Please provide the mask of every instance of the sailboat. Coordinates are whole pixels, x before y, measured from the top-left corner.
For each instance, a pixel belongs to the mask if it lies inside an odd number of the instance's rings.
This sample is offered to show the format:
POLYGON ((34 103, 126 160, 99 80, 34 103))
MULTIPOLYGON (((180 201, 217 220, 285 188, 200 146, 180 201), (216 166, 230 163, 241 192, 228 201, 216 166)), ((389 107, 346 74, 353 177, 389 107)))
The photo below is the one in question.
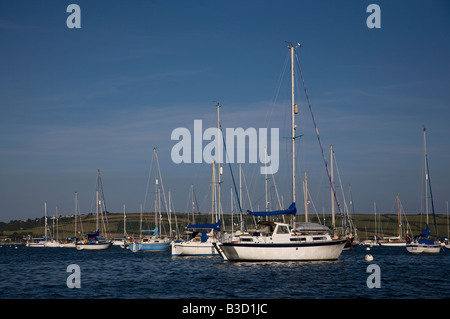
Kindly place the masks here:
MULTIPOLYGON (((304 222, 300 223, 296 222, 292 217, 290 223, 266 220, 258 223, 256 231, 250 234, 233 235, 229 240, 224 239, 221 243, 214 243, 214 245, 224 260, 233 261, 291 261, 322 260, 336 260, 341 254, 347 239, 332 239, 330 235, 328 227, 315 223, 304 222)), ((291 62, 291 137, 292 159, 292 202, 288 208, 284 210, 257 212, 247 210, 248 214, 255 216, 266 216, 267 218, 278 215, 290 215, 295 216, 297 212, 296 206, 295 179, 295 129, 294 116, 298 111, 298 107, 294 102, 294 51, 299 45, 288 44, 290 52, 291 62)))
POLYGON ((123 222, 124 232, 122 237, 118 237, 114 238, 113 242, 113 246, 119 246, 123 248, 124 248, 129 245, 129 243, 127 239, 126 222, 126 207, 127 206, 123 205, 123 218, 124 216, 123 222))
MULTIPOLYGON (((219 234, 221 229, 220 218, 216 223, 202 224, 191 224, 185 227, 189 230, 194 230, 190 235, 190 239, 183 241, 172 241, 171 246, 171 250, 172 256, 204 256, 219 255, 213 244, 214 242, 218 241, 218 232, 219 234)), ((215 160, 212 164, 213 170, 212 176, 211 209, 211 215, 213 221, 216 217, 215 210, 218 212, 216 208, 215 201, 215 160)), ((191 188, 192 198, 194 198, 193 187, 191 188)))
POLYGON ((75 201, 74 220, 74 236, 72 237, 67 237, 65 241, 62 243, 60 245, 61 248, 76 248, 77 234, 77 219, 78 203, 77 192, 75 192, 75 201))
POLYGON ((111 240, 106 240, 100 236, 99 225, 99 217, 102 201, 100 198, 100 190, 101 186, 100 177, 100 170, 98 170, 97 179, 96 202, 96 232, 90 234, 88 233, 85 239, 76 243, 76 250, 101 250, 108 249, 112 244, 111 240))
POLYGON ((379 242, 379 245, 385 247, 405 247, 407 243, 411 241, 410 237, 406 235, 402 237, 402 226, 400 210, 399 197, 398 193, 396 198, 397 206, 398 228, 398 236, 384 237, 382 241, 379 242))
MULTIPOLYGON (((221 207, 220 196, 220 181, 221 169, 220 162, 218 162, 218 180, 217 184, 218 188, 218 205, 215 201, 215 184, 216 186, 215 177, 216 176, 215 169, 215 162, 214 159, 212 164, 211 203, 211 214, 212 222, 209 224, 192 224, 185 227, 188 229, 193 229, 197 231, 192 232, 189 240, 183 241, 173 241, 171 244, 171 251, 173 256, 218 255, 217 251, 213 244, 218 241, 218 235, 221 229, 220 218, 220 211, 221 207)), ((220 106, 218 102, 217 107, 217 128, 220 132, 219 110, 220 106)), ((220 152, 220 140, 218 137, 217 141, 218 145, 218 152, 220 152)), ((192 201, 194 201, 193 187, 192 190, 192 201)), ((220 159, 220 154, 218 156, 220 159)))
MULTIPOLYGON (((141 205, 140 224, 140 238, 129 244, 129 248, 132 252, 143 251, 160 251, 169 250, 171 241, 170 239, 162 236, 160 232, 159 228, 161 224, 161 212, 160 195, 160 191, 158 187, 159 181, 157 177, 157 172, 159 172, 159 177, 161 180, 161 185, 162 182, 156 148, 153 148, 153 159, 155 162, 155 228, 151 230, 142 229, 142 222, 143 210, 141 205), (144 236, 143 233, 147 233, 151 236, 144 236)), ((162 185, 164 198, 165 198, 163 185, 162 185)), ((169 225, 171 225, 170 218, 169 216, 169 225)))
POLYGON ((58 206, 56 206, 56 210, 55 215, 56 216, 52 217, 52 239, 48 240, 47 239, 44 243, 44 246, 47 247, 57 248, 61 247, 61 244, 59 240, 58 239, 58 220, 59 222, 58 213, 58 206), (55 233, 55 219, 56 221, 56 236, 55 233))
POLYGON ((435 216, 430 177, 428 163, 426 145, 426 128, 423 129, 424 147, 425 181, 425 201, 426 223, 426 229, 417 236, 412 240, 406 244, 406 248, 408 252, 415 254, 426 253, 431 254, 435 254, 440 252, 441 247, 441 243, 437 240, 436 241, 430 237, 431 232, 428 221, 428 189, 429 187, 433 215, 434 219, 434 224, 436 232, 436 238, 438 238, 437 233, 436 217, 435 216))
POLYGON ((44 232, 45 234, 43 238, 32 238, 32 239, 27 241, 26 246, 27 247, 45 247, 45 242, 47 239, 47 202, 44 202, 44 232))

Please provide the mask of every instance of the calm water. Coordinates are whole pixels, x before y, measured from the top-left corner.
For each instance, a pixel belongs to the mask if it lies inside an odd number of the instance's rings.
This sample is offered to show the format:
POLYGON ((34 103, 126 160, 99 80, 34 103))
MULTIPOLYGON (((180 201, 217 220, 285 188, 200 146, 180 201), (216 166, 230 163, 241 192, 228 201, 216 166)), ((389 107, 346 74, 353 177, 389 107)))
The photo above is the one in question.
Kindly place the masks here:
POLYGON ((232 263, 223 261, 218 257, 172 257, 169 252, 133 252, 117 247, 102 251, 78 251, 74 249, 52 248, 30 248, 22 246, 17 247, 0 247, 0 287, 2 299, 78 299, 82 298, 121 299, 177 299, 181 298, 232 299, 287 299, 318 298, 322 299, 361 298, 377 299, 418 298, 424 299, 450 298, 450 278, 448 274, 450 263, 450 251, 445 251, 437 255, 410 255, 405 248, 394 248, 374 247, 368 252, 361 246, 352 251, 344 251, 338 261, 328 262, 278 262, 256 263, 232 263), (65 283, 70 273, 66 272, 69 264, 78 264, 81 270, 81 288, 69 289, 65 283), (368 288, 366 282, 369 275, 367 268, 370 263, 380 265, 381 281, 381 288, 368 288), (368 253, 375 257, 371 263, 365 261, 364 256, 368 253))

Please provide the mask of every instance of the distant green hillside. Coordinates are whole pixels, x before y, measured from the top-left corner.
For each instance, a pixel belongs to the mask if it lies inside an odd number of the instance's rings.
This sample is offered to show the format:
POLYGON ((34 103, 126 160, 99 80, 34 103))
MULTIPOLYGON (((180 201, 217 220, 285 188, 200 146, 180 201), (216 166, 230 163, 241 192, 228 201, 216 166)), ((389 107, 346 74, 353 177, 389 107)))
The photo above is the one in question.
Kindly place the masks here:
MULTIPOLYGON (((396 236, 398 232, 397 214, 382 214, 377 217, 376 225, 378 229, 375 229, 375 225, 374 216, 369 214, 355 214, 352 218, 352 224, 356 226, 359 238, 364 239, 378 233, 380 237, 387 236, 396 236)), ((23 221, 13 220, 8 223, 0 222, 0 238, 3 242, 7 237, 17 242, 25 240, 28 237, 44 237, 44 218, 43 218, 30 219, 23 221)), ((112 237, 123 236, 124 231, 123 214, 119 213, 109 213, 107 219, 103 219, 100 225, 108 229, 112 237)), ((192 223, 192 213, 189 217, 184 213, 172 214, 171 225, 173 234, 184 232, 186 225, 192 223)), ((63 239, 67 237, 74 236, 74 217, 61 217, 58 221, 58 233, 59 239, 63 239)), ((94 232, 96 226, 95 215, 89 214, 77 218, 77 233, 94 232)), ((140 227, 140 213, 127 213, 126 228, 128 236, 138 236, 140 227)), ((425 228, 425 217, 422 215, 408 215, 406 217, 413 235, 416 235, 425 228)), ((436 220, 438 228, 438 235, 442 237, 448 237, 448 221, 446 215, 436 215, 436 220)), ((154 213, 144 213, 142 228, 147 229, 153 229, 155 217, 154 213)), ((208 214, 195 214, 195 223, 211 223, 211 216, 208 214)), ((169 225, 167 216, 164 212, 160 229, 161 229, 163 234, 169 234, 169 225)), ((231 230, 232 226, 232 215, 225 215, 222 224, 226 230, 231 230)), ((256 219, 252 216, 247 215, 244 219, 249 230, 254 229, 256 219)), ((239 216, 233 215, 234 226, 234 230, 238 230, 239 216)), ((325 215, 325 224, 329 226, 331 219, 331 215, 325 215)), ((48 217, 48 226, 51 232, 53 228, 53 220, 48 217)), ((433 235, 434 233, 434 222, 431 216, 429 222, 433 235)), ((337 227, 343 225, 339 217, 336 222, 337 227)), ((297 216, 297 221, 304 221, 304 216, 297 216)), ((309 221, 318 222, 317 217, 313 217, 309 221)), ((323 220, 323 215, 319 217, 323 220)), ((406 222, 403 217, 404 224, 406 222)))

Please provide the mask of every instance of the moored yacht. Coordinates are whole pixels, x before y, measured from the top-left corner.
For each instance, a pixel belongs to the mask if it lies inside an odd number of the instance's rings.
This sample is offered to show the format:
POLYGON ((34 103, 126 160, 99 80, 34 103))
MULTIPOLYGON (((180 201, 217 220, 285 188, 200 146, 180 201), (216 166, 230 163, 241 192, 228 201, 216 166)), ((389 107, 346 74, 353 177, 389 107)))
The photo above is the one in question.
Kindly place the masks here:
POLYGON ((329 233, 329 229, 325 226, 315 223, 295 223, 295 229, 292 229, 289 224, 285 223, 270 221, 263 221, 258 223, 256 232, 249 234, 245 234, 231 237, 228 242, 214 243, 217 249, 223 258, 230 261, 299 261, 322 260, 336 260, 340 255, 346 243, 347 239, 332 239, 329 233))

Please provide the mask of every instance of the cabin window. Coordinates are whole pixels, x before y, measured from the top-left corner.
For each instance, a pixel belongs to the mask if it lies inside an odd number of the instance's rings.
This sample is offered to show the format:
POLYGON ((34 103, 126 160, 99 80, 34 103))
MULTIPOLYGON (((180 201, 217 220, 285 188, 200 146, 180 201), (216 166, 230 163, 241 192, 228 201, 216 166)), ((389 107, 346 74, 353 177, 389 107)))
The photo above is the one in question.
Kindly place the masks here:
POLYGON ((306 238, 291 238, 290 241, 302 242, 306 242, 306 238))
POLYGON ((326 240, 326 237, 313 237, 313 240, 326 240))
POLYGON ((289 230, 287 226, 279 225, 277 229, 277 234, 289 234, 289 230))
POLYGON ((240 241, 243 242, 251 242, 254 240, 251 238, 240 238, 240 241))

